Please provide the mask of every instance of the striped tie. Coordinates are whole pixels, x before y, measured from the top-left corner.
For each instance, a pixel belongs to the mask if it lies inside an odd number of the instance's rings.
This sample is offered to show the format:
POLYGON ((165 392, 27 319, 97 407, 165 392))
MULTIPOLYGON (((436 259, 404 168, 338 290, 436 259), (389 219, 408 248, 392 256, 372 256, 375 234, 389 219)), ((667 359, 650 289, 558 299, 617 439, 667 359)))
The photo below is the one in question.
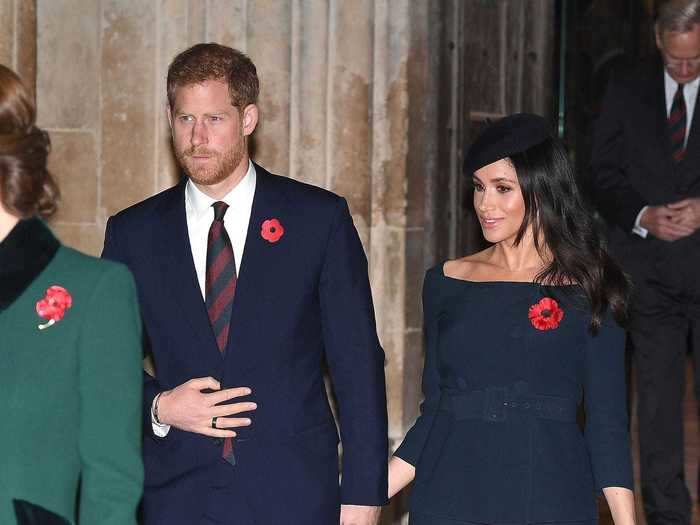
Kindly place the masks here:
POLYGON ((682 161, 685 155, 685 144, 687 115, 685 102, 683 94, 683 89, 684 85, 679 83, 676 93, 673 100, 670 114, 668 118, 668 124, 671 141, 671 145, 672 157, 677 164, 682 161))
MULTIPOLYGON (((209 229, 206 264, 206 305, 210 321, 220 353, 225 353, 229 332, 233 299, 235 294, 237 278, 234 256, 231 242, 225 229, 223 219, 228 207, 226 203, 218 201, 213 204, 214 212, 214 220, 209 229)), ((231 464, 235 464, 235 458, 232 449, 232 438, 224 438, 222 457, 231 464)))
POLYGON ((225 229, 223 219, 228 207, 225 202, 216 202, 213 204, 215 217, 209 229, 206 265, 206 305, 211 324, 220 352, 225 353, 229 330, 232 304, 236 287, 236 270, 232 245, 225 229))

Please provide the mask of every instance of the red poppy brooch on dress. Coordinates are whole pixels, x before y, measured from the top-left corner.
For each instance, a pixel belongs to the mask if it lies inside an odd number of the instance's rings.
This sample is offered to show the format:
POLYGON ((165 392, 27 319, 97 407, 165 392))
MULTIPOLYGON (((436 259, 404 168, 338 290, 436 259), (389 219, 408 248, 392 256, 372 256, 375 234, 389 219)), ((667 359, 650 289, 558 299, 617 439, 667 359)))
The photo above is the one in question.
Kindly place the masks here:
POLYGON ((72 305, 72 298, 69 292, 61 286, 53 285, 46 290, 44 298, 36 302, 36 313, 48 322, 38 325, 38 329, 42 330, 52 326, 63 318, 66 312, 72 305))
POLYGON ((261 234, 262 238, 266 240, 271 243, 277 243, 284 234, 284 228, 278 219, 274 218, 266 220, 262 223, 261 234))
POLYGON ((544 297, 540 301, 529 308, 528 317, 533 326, 539 330, 549 330, 556 329, 559 325, 564 316, 564 312, 555 300, 548 297, 544 297))

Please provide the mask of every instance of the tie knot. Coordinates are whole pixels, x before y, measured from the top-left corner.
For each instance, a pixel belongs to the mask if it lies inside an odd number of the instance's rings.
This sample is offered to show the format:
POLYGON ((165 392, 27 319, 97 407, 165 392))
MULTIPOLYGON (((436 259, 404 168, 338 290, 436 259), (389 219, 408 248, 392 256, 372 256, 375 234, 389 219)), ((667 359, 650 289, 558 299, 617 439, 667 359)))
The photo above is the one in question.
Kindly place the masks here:
POLYGON ((677 94, 682 94, 683 92, 684 84, 680 83, 678 83, 677 94))
POLYGON ((214 211, 214 221, 223 221, 224 216, 229 206, 224 202, 218 201, 212 204, 214 211))

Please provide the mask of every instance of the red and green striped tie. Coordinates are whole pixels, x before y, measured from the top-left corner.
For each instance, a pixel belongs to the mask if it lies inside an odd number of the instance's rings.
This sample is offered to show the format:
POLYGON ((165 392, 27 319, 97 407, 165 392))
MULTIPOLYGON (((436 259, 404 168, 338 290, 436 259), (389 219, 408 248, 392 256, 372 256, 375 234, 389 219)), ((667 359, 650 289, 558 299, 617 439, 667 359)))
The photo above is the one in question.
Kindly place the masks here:
MULTIPOLYGON (((214 220, 209 229, 207 246, 205 300, 210 321, 220 353, 225 354, 228 339, 232 306, 236 288, 237 277, 233 250, 231 242, 224 226, 223 218, 229 206, 225 202, 218 201, 213 204, 214 212, 214 220)), ((222 453, 223 458, 230 463, 235 465, 235 458, 232 451, 232 438, 225 438, 222 453)))
POLYGON ((679 84, 673 100, 670 114, 668 120, 669 133, 671 138, 671 150, 673 159, 677 163, 681 162, 685 155, 685 141, 687 125, 687 117, 685 101, 683 94, 683 90, 684 84, 679 84))

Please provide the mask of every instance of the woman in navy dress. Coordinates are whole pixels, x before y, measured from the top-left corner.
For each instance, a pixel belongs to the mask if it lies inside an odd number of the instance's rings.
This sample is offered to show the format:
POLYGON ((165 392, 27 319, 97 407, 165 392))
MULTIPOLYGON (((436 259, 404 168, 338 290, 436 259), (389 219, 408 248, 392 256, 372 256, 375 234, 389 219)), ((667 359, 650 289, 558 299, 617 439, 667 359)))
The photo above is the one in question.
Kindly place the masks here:
POLYGON ((494 244, 484 251, 439 265, 426 273, 423 294, 426 347, 421 414, 388 466, 390 498, 415 478, 410 507, 410 525, 519 524, 542 523, 593 524, 597 523, 597 494, 604 493, 616 525, 634 524, 633 484, 628 435, 624 365, 624 331, 618 324, 624 321, 628 292, 628 280, 607 254, 579 194, 564 148, 541 117, 521 113, 500 120, 486 129, 471 148, 466 160, 466 174, 474 179, 474 205, 485 239, 494 244), (584 408, 585 422, 583 433, 577 423, 577 407, 584 408))

